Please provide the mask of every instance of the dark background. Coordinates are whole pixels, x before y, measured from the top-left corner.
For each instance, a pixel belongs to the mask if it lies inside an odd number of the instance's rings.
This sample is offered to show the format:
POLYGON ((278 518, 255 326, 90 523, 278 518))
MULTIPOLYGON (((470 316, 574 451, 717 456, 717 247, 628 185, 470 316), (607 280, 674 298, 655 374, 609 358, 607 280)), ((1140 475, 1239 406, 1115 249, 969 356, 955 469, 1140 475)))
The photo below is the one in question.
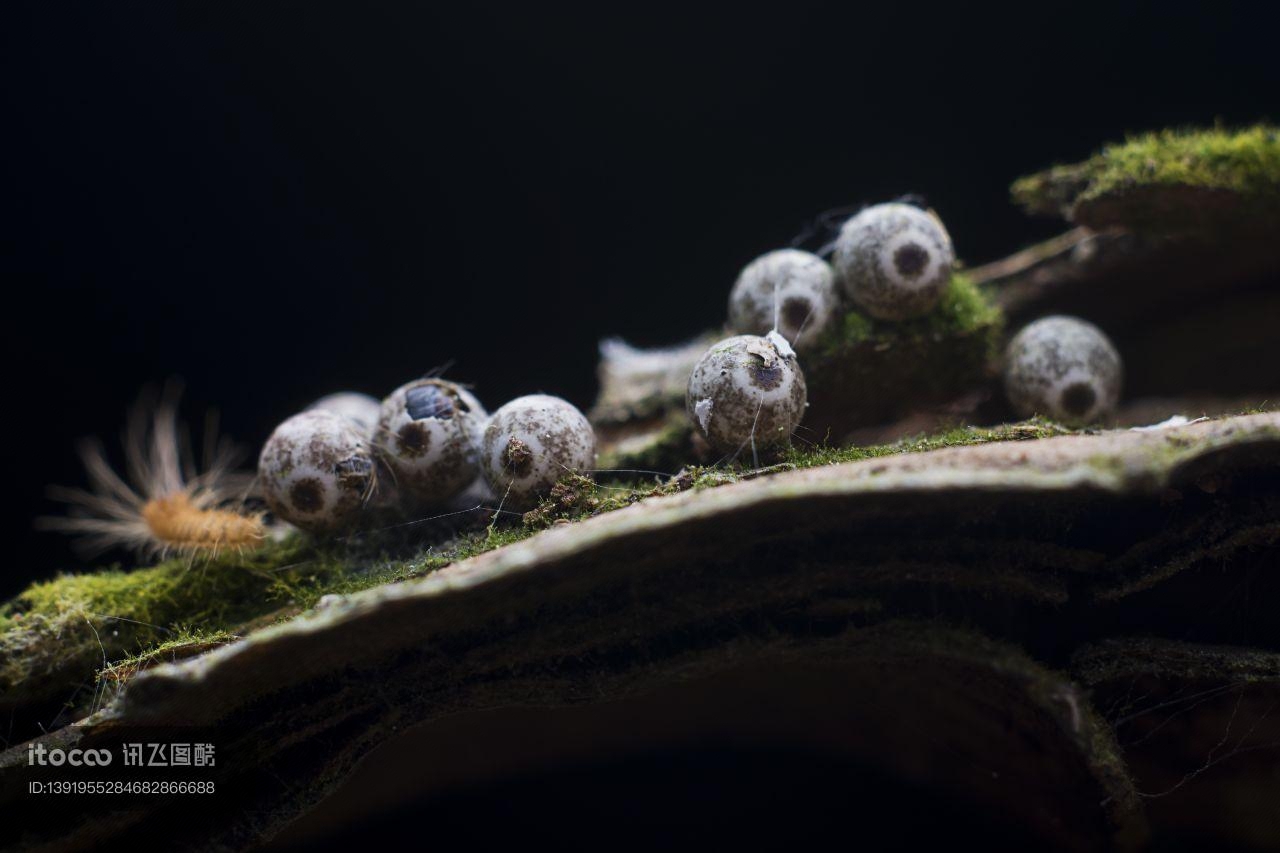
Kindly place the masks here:
POLYGON ((946 220, 961 258, 979 264, 1061 228, 1025 218, 1006 200, 1010 180, 1052 162, 1079 159, 1124 134, 1168 125, 1251 122, 1271 116, 1280 75, 1271 31, 1243 6, 1215 3, 1203 15, 1177 14, 1169 3, 1026 5, 987 17, 960 3, 939 11, 920 4, 779 5, 769 13, 597 5, 574 13, 474 5, 440 8, 243 4, 7 4, 3 13, 3 273, 8 554, 0 571, 0 592, 11 594, 32 578, 81 565, 59 537, 31 531, 31 518, 58 509, 42 495, 46 483, 82 483, 73 440, 91 434, 113 441, 140 386, 178 375, 186 381, 185 413, 194 420, 217 405, 227 431, 255 450, 276 423, 324 393, 345 388, 381 393, 444 363, 492 409, 515 395, 542 390, 588 406, 594 394, 595 342, 612 333, 644 345, 676 341, 721 321, 728 289, 744 262, 787 241, 822 209, 921 192, 946 220))

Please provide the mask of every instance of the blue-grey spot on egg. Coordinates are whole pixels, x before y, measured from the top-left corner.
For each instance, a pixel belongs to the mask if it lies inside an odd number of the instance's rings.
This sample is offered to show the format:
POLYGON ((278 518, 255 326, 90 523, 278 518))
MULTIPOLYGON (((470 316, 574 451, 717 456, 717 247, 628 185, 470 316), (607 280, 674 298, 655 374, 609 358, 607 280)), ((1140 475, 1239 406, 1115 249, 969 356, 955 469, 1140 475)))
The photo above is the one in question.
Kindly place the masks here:
POLYGON ((356 455, 347 458, 335 464, 334 469, 338 479, 339 487, 353 490, 362 493, 369 487, 373 464, 372 458, 365 455, 356 455))
POLYGON ((453 416, 455 409, 455 402, 451 395, 435 385, 425 385, 411 388, 406 393, 406 410, 412 419, 417 420, 429 418, 436 418, 447 419, 453 416))
POLYGON ((774 362, 754 364, 749 369, 754 385, 767 390, 771 390, 781 385, 785 377, 784 369, 782 363, 774 362))
POLYGON ((719 452, 736 455, 746 449, 772 449, 787 445, 804 412, 807 396, 803 374, 794 353, 780 336, 739 335, 727 339, 710 348, 692 369, 686 391, 686 409, 695 429, 719 452))

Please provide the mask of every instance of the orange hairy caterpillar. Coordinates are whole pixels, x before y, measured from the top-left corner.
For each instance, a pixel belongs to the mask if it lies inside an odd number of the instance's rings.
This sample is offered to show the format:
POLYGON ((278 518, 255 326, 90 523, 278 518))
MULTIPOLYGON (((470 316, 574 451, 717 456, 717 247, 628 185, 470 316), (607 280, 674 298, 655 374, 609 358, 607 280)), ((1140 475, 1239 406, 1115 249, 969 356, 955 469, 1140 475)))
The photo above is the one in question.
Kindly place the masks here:
POLYGON ((77 535, 86 552, 97 553, 122 546, 150 558, 170 555, 213 556, 223 550, 244 550, 257 546, 267 537, 261 513, 247 513, 238 508, 252 483, 252 476, 233 470, 243 455, 232 443, 216 437, 211 421, 205 431, 203 470, 198 471, 177 418, 175 395, 169 392, 159 403, 141 399, 130 414, 124 438, 128 482, 111 468, 100 440, 87 440, 78 448, 89 479, 90 489, 50 487, 49 496, 69 505, 68 516, 40 518, 39 527, 77 535))

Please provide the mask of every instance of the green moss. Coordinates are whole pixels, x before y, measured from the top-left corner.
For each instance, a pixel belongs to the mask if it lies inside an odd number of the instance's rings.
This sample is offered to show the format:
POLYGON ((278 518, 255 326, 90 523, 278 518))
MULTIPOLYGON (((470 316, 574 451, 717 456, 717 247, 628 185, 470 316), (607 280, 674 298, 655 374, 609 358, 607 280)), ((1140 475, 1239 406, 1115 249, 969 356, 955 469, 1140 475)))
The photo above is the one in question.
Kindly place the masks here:
POLYGON ((127 572, 114 567, 94 572, 64 575, 32 585, 0 608, 0 692, 5 706, 47 710, 50 702, 72 696, 71 705, 84 700, 84 687, 93 685, 92 672, 177 642, 215 641, 238 627, 277 613, 281 619, 299 609, 295 592, 317 586, 344 570, 341 560, 316 552, 297 537, 242 555, 228 554, 214 560, 192 564, 182 558, 127 572))
POLYGON ((641 472, 673 473, 679 470, 694 456, 692 424, 681 407, 668 413, 658 426, 636 431, 634 435, 613 440, 609 450, 600 454, 596 464, 602 479, 611 480, 628 477, 641 472))
POLYGON ((662 482, 640 480, 617 484, 603 484, 575 474, 562 479, 536 508, 523 516, 523 523, 526 528, 541 529, 560 523, 576 521, 631 505, 645 498, 716 487, 783 471, 847 463, 873 458, 994 442, 1030 440, 1068 434, 1071 430, 1050 421, 1037 419, 993 428, 960 427, 932 436, 914 438, 883 445, 841 447, 811 446, 789 448, 778 463, 757 470, 728 466, 688 466, 677 476, 662 482))
POLYGON ((154 663, 204 651, 262 625, 289 618, 313 606, 324 594, 343 594, 420 577, 452 563, 524 539, 539 530, 627 507, 645 498, 719 486, 783 470, 833 464, 895 454, 994 441, 1020 440, 1060 434, 1064 429, 1041 421, 987 429, 963 428, 930 437, 871 447, 792 449, 779 464, 757 470, 718 466, 684 468, 678 476, 661 480, 651 477, 602 484, 576 475, 564 478, 546 499, 519 521, 463 532, 444 542, 398 554, 377 550, 387 543, 317 546, 298 536, 245 555, 226 555, 214 561, 192 565, 180 559, 130 571, 114 568, 64 576, 35 584, 0 608, 0 692, 9 708, 40 708, 79 688, 81 709, 94 682, 123 683, 139 670, 154 663))
POLYGON ((138 672, 158 663, 172 662, 191 657, 236 639, 239 635, 224 631, 200 631, 180 627, 169 639, 135 654, 127 655, 122 659, 99 671, 97 675, 98 680, 120 685, 124 684, 138 672))
POLYGON ((823 354, 830 354, 838 351, 847 345, 875 339, 877 333, 876 324, 871 318, 856 311, 850 311, 842 319, 835 332, 826 336, 821 342, 823 354))
POLYGON ((898 322, 876 320, 856 311, 847 312, 840 325, 820 342, 820 356, 831 357, 838 356, 850 348, 868 345, 896 345, 907 341, 930 342, 964 337, 1000 326, 1002 319, 1001 312, 972 280, 962 272, 957 272, 934 310, 921 317, 898 322))
POLYGON ((525 528, 536 530, 571 521, 579 520, 630 505, 644 498, 664 493, 664 487, 656 484, 643 485, 601 484, 589 478, 574 474, 565 477, 553 487, 549 495, 541 501, 537 507, 524 515, 522 521, 525 528))
POLYGON ((1274 128, 1258 126, 1238 133, 1230 133, 1222 130, 1183 132, 1164 131, 1130 139, 1126 143, 1107 147, 1098 157, 1098 163, 1084 197, 1098 196, 1135 183, 1170 184, 1216 188, 1242 193, 1275 195, 1280 189, 1280 136, 1274 128))
POLYGON ((163 631, 176 617, 208 624, 229 624, 260 614, 265 600, 281 607, 291 584, 303 583, 303 572, 274 571, 294 561, 314 559, 296 539, 239 557, 227 555, 209 562, 192 564, 183 559, 173 559, 143 570, 125 571, 114 568, 86 574, 67 575, 33 585, 4 607, 1 627, 34 612, 54 618, 83 615, 120 621, 129 620, 134 627, 125 629, 138 638, 151 638, 156 631, 163 631))
POLYGON ((920 407, 957 398, 990 380, 1002 341, 1003 315, 983 290, 962 273, 957 273, 934 311, 906 322, 893 323, 873 319, 853 310, 819 342, 816 352, 802 359, 812 404, 804 422, 820 436, 829 431, 838 437, 857 427, 890 421, 920 407))
POLYGON ((299 599, 304 606, 310 608, 324 595, 356 593, 362 590, 421 577, 451 564, 527 538, 533 532, 520 526, 493 526, 479 531, 466 532, 440 545, 431 546, 408 557, 383 556, 365 565, 362 570, 345 572, 332 578, 326 583, 311 590, 299 599))
POLYGON ((62 576, 32 585, 0 609, 0 691, 10 691, 10 700, 66 686, 59 673, 83 668, 85 662, 98 665, 171 640, 185 624, 204 630, 223 630, 289 604, 288 589, 318 574, 298 540, 270 545, 244 558, 227 555, 210 562, 192 565, 180 558, 131 572, 113 568, 95 572, 62 576))
POLYGON ((907 453, 918 453, 947 448, 997 442, 1031 440, 1069 434, 1069 429, 1048 420, 1034 419, 1028 421, 988 428, 960 427, 932 436, 907 439, 889 444, 860 447, 794 447, 788 452, 787 463, 796 468, 806 468, 838 464, 907 453))
POLYGON ((1110 145, 1084 163, 1061 166, 1017 180, 1010 189, 1015 202, 1034 213, 1065 213, 1072 219, 1091 226, 1124 225, 1138 229, 1164 230, 1218 224, 1238 227, 1260 217, 1259 229, 1272 226, 1280 209, 1280 130, 1261 125, 1242 130, 1166 130, 1129 138, 1124 143, 1110 145))
POLYGON ((26 708, 37 714, 50 714, 53 705, 71 695, 70 705, 85 710, 93 695, 93 679, 122 682, 140 667, 186 649, 212 647, 260 625, 287 619, 313 606, 324 594, 344 594, 424 575, 446 565, 529 536, 533 530, 520 526, 464 532, 445 542, 400 557, 378 551, 388 543, 375 541, 315 545, 299 535, 242 555, 228 554, 211 561, 192 563, 180 558, 129 571, 113 567, 98 571, 64 575, 32 585, 0 608, 0 709, 26 708))

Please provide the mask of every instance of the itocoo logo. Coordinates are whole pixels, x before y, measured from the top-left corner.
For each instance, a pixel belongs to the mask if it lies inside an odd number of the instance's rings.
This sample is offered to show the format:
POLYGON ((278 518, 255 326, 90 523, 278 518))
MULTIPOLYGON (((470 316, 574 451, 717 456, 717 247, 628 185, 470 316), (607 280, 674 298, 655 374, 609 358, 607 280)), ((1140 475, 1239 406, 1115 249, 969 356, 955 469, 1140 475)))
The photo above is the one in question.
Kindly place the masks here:
POLYGON ((64 750, 60 748, 48 748, 43 744, 29 745, 28 754, 28 766, 38 765, 43 766, 105 766, 111 764, 112 756, 108 749, 78 749, 64 750))

